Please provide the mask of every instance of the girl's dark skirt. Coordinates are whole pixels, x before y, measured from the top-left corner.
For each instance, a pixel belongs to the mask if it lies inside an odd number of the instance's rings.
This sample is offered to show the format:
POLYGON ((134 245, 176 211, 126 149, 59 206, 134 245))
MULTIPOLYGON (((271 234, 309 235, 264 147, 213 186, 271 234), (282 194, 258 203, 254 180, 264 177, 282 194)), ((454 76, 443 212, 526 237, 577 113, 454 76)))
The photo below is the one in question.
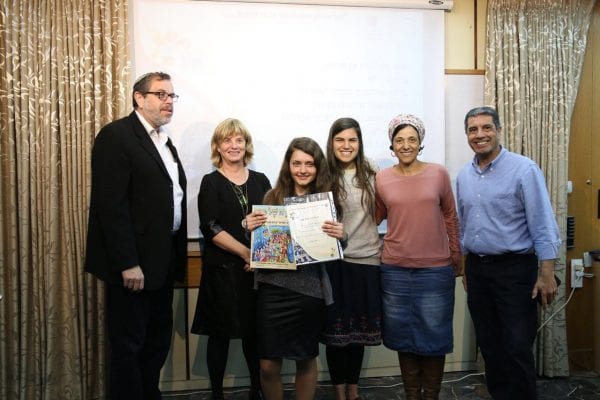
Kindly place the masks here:
POLYGON ((325 320, 325 305, 324 300, 298 293, 285 288, 260 282, 258 293, 257 310, 258 350, 260 359, 281 359, 304 360, 316 357, 319 351, 318 347, 320 335, 323 329, 325 320))
POLYGON ((342 347, 350 345, 379 345, 381 341, 381 331, 382 311, 379 266, 350 263, 343 261, 327 264, 327 270, 332 285, 334 304, 327 306, 327 318, 326 327, 321 339, 323 343, 329 346, 342 347))

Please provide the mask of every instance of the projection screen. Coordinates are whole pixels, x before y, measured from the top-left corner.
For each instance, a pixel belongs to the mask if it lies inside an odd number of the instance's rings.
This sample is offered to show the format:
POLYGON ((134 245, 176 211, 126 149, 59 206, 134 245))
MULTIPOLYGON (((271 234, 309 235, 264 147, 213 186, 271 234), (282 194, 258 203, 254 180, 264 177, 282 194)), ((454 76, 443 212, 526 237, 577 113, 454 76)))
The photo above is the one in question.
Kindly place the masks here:
POLYGON ((190 238, 198 237, 197 195, 202 176, 213 170, 210 160, 210 139, 215 126, 226 117, 238 118, 249 128, 255 144, 255 156, 250 168, 266 173, 274 185, 287 145, 293 137, 310 136, 324 148, 331 123, 339 117, 354 117, 361 124, 367 156, 382 168, 394 164, 387 135, 387 123, 398 113, 414 113, 424 120, 426 129, 425 146, 421 159, 444 164, 444 11, 339 6, 160 0, 134 0, 133 5, 134 78, 145 72, 159 70, 171 74, 176 93, 180 95, 172 121, 166 128, 178 149, 188 178, 188 233, 190 238))

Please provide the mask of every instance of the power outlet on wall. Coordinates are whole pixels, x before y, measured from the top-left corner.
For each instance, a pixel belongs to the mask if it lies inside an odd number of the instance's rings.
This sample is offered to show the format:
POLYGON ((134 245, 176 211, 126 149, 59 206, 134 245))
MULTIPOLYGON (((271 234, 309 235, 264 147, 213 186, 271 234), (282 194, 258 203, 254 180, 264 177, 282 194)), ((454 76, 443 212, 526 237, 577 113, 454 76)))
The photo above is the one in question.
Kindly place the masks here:
POLYGON ((571 288, 582 288, 583 285, 584 267, 583 259, 571 259, 571 288))
POLYGON ((592 258, 590 253, 588 252, 584 252, 583 255, 583 261, 584 267, 591 267, 592 265, 592 258))

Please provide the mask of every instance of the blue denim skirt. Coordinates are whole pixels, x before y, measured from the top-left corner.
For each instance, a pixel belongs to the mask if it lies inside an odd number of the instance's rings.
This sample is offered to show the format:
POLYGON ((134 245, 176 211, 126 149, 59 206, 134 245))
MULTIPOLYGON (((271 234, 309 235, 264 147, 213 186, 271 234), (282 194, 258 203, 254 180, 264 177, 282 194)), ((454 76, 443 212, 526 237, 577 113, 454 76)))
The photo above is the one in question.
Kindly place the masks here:
POLYGON ((384 345, 390 349, 401 352, 408 352, 421 355, 443 355, 453 351, 453 323, 455 276, 452 266, 417 268, 408 268, 382 264, 380 270, 383 312, 382 336, 384 345))

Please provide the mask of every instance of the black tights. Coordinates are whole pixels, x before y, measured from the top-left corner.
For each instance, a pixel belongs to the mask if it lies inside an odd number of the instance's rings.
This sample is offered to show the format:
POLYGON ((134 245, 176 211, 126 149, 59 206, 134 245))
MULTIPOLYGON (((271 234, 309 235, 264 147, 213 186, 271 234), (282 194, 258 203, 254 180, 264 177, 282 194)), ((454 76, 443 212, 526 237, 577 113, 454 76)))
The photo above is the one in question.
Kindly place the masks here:
MULTIPOLYGON (((223 395, 223 381, 228 355, 229 345, 230 339, 226 337, 214 336, 209 336, 207 346, 207 362, 213 398, 221 398, 223 395)), ((247 366, 250 374, 251 384, 253 388, 260 388, 259 363, 255 337, 251 338, 247 337, 242 339, 242 347, 247 366)))
POLYGON ((359 377, 364 354, 364 346, 360 345, 348 345, 350 346, 340 347, 326 346, 326 355, 329 371, 331 381, 333 385, 348 384, 358 384, 359 377))

